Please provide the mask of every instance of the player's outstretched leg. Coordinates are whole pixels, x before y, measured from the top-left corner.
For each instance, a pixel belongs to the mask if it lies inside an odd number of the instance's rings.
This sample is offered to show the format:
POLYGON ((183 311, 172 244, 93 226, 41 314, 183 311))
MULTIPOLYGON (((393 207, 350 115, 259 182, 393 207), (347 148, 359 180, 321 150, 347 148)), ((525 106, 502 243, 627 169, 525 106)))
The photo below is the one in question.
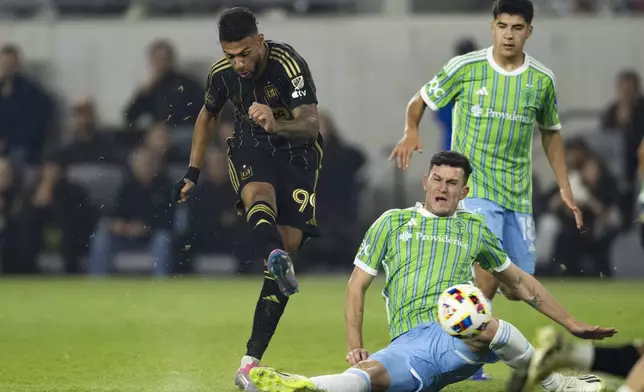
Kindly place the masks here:
POLYGON ((240 366, 235 377, 235 382, 239 389, 246 391, 256 391, 249 377, 249 371, 258 365, 265 352, 283 314, 290 295, 297 291, 297 282, 291 277, 293 270, 290 258, 283 248, 282 240, 276 225, 276 213, 271 204, 263 200, 254 200, 247 208, 246 217, 251 233, 251 238, 258 253, 259 257, 266 258, 266 265, 263 284, 259 298, 257 302, 253 320, 252 333, 247 345, 246 355, 242 358, 240 366))
POLYGON ((250 377, 252 381, 257 387, 259 391, 268 392, 311 392, 318 391, 313 381, 305 377, 293 374, 289 374, 278 372, 277 370, 270 368, 258 367, 250 370, 250 377))
POLYGON ((348 369, 345 373, 332 375, 314 377, 308 378, 303 376, 278 372, 275 369, 258 367, 251 370, 250 377, 253 383, 257 386, 259 391, 264 392, 367 392, 371 391, 371 380, 370 376, 366 371, 356 368, 348 369))
POLYGON ((644 351, 644 346, 637 347, 632 345, 617 347, 596 347, 588 342, 567 342, 562 333, 557 332, 553 326, 540 329, 537 339, 538 345, 532 358, 524 367, 516 368, 507 386, 507 392, 515 392, 528 391, 541 380, 556 370, 568 368, 586 371, 590 370, 602 372, 618 376, 625 377, 640 359, 644 351))
MULTIPOLYGON (((485 332, 476 339, 483 342, 489 342, 489 349, 500 359, 507 365, 514 370, 525 369, 529 365, 535 354, 535 349, 527 340, 518 329, 508 322, 500 320, 493 320, 488 326, 485 332)), ((546 391, 555 392, 571 391, 594 392, 600 392, 605 391, 606 386, 603 380, 594 375, 574 376, 564 376, 558 373, 551 373, 545 378, 541 379, 540 384, 546 391)))

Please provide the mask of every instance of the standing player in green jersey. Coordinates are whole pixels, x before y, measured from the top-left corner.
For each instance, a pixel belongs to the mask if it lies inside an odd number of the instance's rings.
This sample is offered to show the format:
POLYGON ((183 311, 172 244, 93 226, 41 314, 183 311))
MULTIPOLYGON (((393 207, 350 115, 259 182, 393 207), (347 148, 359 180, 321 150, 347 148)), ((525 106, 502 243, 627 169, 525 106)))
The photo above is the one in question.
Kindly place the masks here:
MULTIPOLYGON (((472 190, 464 202, 465 208, 484 215, 487 225, 500 241, 513 262, 526 272, 533 274, 536 262, 535 231, 532 213, 532 142, 535 123, 539 126, 544 149, 554 173, 564 203, 574 213, 579 230, 583 224, 581 214, 574 201, 568 178, 558 113, 554 73, 523 51, 525 43, 532 33, 533 6, 530 0, 496 0, 493 7, 492 35, 494 41, 492 47, 453 58, 408 103, 404 136, 391 153, 390 160, 396 157, 399 168, 408 169, 413 151, 422 151, 418 128, 426 106, 435 111, 453 102, 453 128, 451 149, 467 155, 473 167, 473 173, 470 183, 472 190)), ((500 284, 492 275, 477 267, 475 271, 476 285, 492 300, 500 284)), ((489 379, 481 370, 472 379, 477 380, 489 379)))
MULTIPOLYGON (((452 150, 462 153, 468 157, 473 167, 473 174, 470 184, 472 191, 464 202, 466 208, 484 215, 488 226, 501 242, 512 260, 523 270, 532 274, 535 268, 535 233, 532 215, 532 142, 535 122, 541 130, 543 146, 560 188, 563 201, 574 214, 579 229, 583 224, 580 211, 575 204, 569 183, 558 115, 554 73, 523 51, 525 43, 532 33, 533 6, 530 0, 496 0, 493 9, 492 34, 495 42, 492 47, 454 58, 410 100, 407 110, 405 135, 393 150, 390 159, 396 156, 399 168, 407 169, 413 151, 421 150, 418 128, 426 106, 435 111, 450 102, 455 101, 452 150)), ((479 269, 476 274, 477 285, 492 299, 499 284, 492 276, 479 269)))
MULTIPOLYGON (((393 150, 390 159, 396 157, 399 168, 408 168, 413 151, 421 151, 418 128, 426 106, 435 111, 450 102, 455 102, 451 149, 467 156, 474 168, 470 184, 472 191, 464 202, 464 207, 484 215, 488 226, 499 239, 512 260, 525 271, 532 274, 535 267, 534 240, 534 225, 532 217, 532 145, 534 125, 538 125, 541 131, 543 145, 561 191, 562 199, 575 215, 579 229, 583 223, 569 184, 562 137, 559 132, 561 125, 558 117, 554 73, 523 51, 525 42, 532 34, 533 5, 529 0, 496 0, 493 9, 492 34, 495 42, 492 47, 453 58, 410 101, 407 110, 404 136, 393 150)), ((485 284, 483 292, 494 294, 485 284)), ((476 280, 491 278, 482 274, 476 280)))
MULTIPOLYGON (((461 340, 445 333, 436 321, 437 301, 443 291, 453 285, 467 283, 472 277, 472 266, 476 262, 502 280, 514 295, 563 326, 573 335, 587 339, 601 339, 615 335, 615 330, 590 326, 574 319, 546 290, 538 281, 512 263, 480 216, 459 207, 459 202, 470 192, 466 184, 472 169, 466 156, 452 151, 438 153, 432 158, 428 174, 424 177, 425 203, 406 209, 395 209, 385 212, 369 229, 354 261, 355 267, 349 282, 346 297, 346 322, 349 353, 346 358, 354 367, 341 374, 309 378, 284 374, 268 368, 253 368, 250 373, 251 381, 262 391, 294 392, 299 391, 354 392, 385 391, 396 392, 437 391, 448 385, 466 379, 484 364, 501 360, 514 369, 524 367, 535 351, 522 334, 510 323, 494 319, 481 334, 474 338, 461 340), (365 293, 380 268, 385 271, 385 286, 383 290, 387 311, 391 342, 386 348, 369 356, 363 345, 362 328, 365 293)), ((593 375, 581 379, 553 374, 541 384, 549 391, 597 391, 603 389, 603 382, 593 375)))

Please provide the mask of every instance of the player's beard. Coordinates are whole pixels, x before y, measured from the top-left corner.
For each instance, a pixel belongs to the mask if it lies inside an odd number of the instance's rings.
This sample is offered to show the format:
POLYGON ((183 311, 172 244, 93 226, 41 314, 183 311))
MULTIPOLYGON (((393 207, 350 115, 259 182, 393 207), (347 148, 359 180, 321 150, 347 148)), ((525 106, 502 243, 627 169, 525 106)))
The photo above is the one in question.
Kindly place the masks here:
POLYGON ((268 58, 264 61, 262 56, 260 55, 253 65, 253 70, 250 72, 251 78, 256 78, 263 74, 268 61, 268 58))
POLYGON ((242 79, 248 80, 257 78, 260 74, 261 73, 263 73, 262 64, 262 60, 260 56, 253 64, 252 70, 244 72, 238 72, 238 73, 242 79))

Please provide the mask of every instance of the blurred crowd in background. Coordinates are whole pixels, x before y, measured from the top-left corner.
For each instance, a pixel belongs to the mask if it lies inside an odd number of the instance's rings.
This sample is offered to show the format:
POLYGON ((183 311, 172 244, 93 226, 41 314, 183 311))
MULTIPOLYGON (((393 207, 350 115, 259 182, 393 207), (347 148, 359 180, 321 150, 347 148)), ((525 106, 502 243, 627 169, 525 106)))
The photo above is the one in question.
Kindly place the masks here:
MULTIPOLYGON (((92 96, 77 97, 70 108, 57 100, 55 91, 47 91, 39 80, 23 71, 30 59, 22 57, 22 48, 5 41, 0 50, 0 274, 32 274, 55 271, 71 274, 103 275, 136 270, 161 276, 199 272, 250 272, 263 269, 249 254, 245 221, 238 216, 234 205, 237 197, 229 183, 225 139, 233 134, 232 109, 225 109, 215 140, 206 157, 200 181, 190 203, 176 207, 170 203, 170 186, 183 174, 188 163, 193 123, 204 101, 203 75, 192 75, 177 67, 176 51, 170 39, 160 39, 148 44, 149 76, 132 88, 131 99, 123 103, 122 124, 116 127, 103 124, 92 96)), ((640 178, 644 163, 644 101, 639 70, 625 70, 615 77, 614 99, 607 101, 599 125, 610 142, 618 141, 620 153, 618 160, 601 149, 610 143, 580 137, 567 139, 567 160, 573 192, 585 216, 585 232, 576 231, 573 218, 563 206, 557 188, 545 189, 535 177, 534 204, 538 243, 539 275, 612 276, 610 249, 619 234, 638 229, 640 178)), ((350 269, 356 247, 369 224, 382 210, 359 215, 361 201, 370 190, 363 172, 370 162, 361 147, 346 142, 341 129, 336 127, 332 113, 322 112, 320 126, 325 142, 324 162, 317 189, 317 214, 323 236, 307 244, 297 262, 299 270, 330 271, 350 269)), ((128 13, 134 6, 152 13, 164 4, 167 12, 179 12, 204 6, 205 2, 193 1, 146 2, 133 0, 87 1, 69 0, 31 1, 0 0, 0 11, 22 17, 50 6, 63 13, 128 13)), ((609 2, 574 0, 555 0, 540 2, 557 12, 593 12, 611 4, 611 10, 644 11, 644 1, 628 0, 609 2)), ((296 10, 317 10, 316 5, 344 7, 355 1, 275 1, 296 10)), ((456 46, 454 54, 477 48, 477 42, 467 39, 456 46)), ((260 8, 271 1, 246 2, 260 8)), ((440 112, 433 121, 443 122, 440 112)), ((419 0, 415 6, 424 9, 419 0)))
MULTIPOLYGON (((461 13, 489 11, 491 2, 479 0, 454 0, 450 1, 412 0, 408 2, 393 0, 245 0, 241 1, 231 0, 100 0, 0 0, 0 16, 21 18, 46 17, 126 16, 133 18, 144 16, 153 16, 202 15, 206 13, 216 13, 224 7, 233 6, 246 6, 257 12, 291 13, 303 15, 369 13, 378 13, 386 9, 405 8, 407 12, 418 13, 455 12, 461 13)), ((618 14, 644 13, 644 0, 533 0, 538 11, 554 15, 567 16, 573 14, 595 14, 599 13, 618 14)))

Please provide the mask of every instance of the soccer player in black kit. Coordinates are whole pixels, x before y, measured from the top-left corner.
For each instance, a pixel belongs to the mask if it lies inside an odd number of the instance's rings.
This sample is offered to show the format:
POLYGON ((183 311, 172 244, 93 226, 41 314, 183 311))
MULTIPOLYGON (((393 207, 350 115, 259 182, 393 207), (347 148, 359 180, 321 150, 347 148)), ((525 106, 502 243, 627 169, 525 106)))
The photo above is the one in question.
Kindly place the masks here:
POLYGON ((254 15, 247 9, 235 7, 224 11, 219 18, 219 40, 225 56, 213 65, 208 77, 205 104, 196 121, 193 137, 189 167, 186 175, 174 186, 174 201, 181 203, 187 201, 189 193, 197 182, 206 149, 216 131, 218 115, 226 101, 231 101, 235 110, 235 135, 227 140, 229 147, 228 158, 231 183, 240 198, 237 210, 246 217, 253 244, 266 265, 263 285, 254 315, 252 333, 234 383, 242 390, 256 390, 248 378, 249 370, 258 365, 273 335, 290 296, 298 291, 298 284, 295 278, 291 257, 309 237, 318 235, 315 214, 315 190, 323 154, 321 137, 319 133, 316 90, 307 62, 288 44, 267 40, 259 33, 254 15))

